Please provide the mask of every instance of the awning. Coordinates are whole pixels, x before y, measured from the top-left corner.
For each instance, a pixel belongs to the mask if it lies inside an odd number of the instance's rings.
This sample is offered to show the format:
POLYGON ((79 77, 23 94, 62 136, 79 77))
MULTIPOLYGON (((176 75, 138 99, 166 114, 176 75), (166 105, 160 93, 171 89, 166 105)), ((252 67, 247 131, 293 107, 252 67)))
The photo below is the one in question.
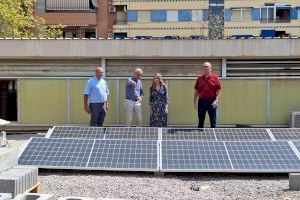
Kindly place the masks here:
POLYGON ((46 0, 46 10, 52 10, 56 11, 65 10, 73 10, 88 11, 89 9, 89 0, 46 0))
MULTIPOLYGON (((86 27, 93 26, 94 28, 94 25, 86 24, 61 24, 61 25, 69 27, 86 27)), ((46 24, 50 26, 53 25, 54 26, 59 24, 46 24)))

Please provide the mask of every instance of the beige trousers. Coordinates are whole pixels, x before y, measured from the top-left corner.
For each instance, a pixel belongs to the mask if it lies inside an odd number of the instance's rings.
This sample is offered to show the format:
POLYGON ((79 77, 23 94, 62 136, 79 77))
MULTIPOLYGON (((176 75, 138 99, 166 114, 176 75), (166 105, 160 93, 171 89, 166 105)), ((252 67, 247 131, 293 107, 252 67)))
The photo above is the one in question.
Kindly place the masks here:
POLYGON ((126 126, 129 127, 131 126, 132 118, 133 111, 135 113, 137 120, 137 126, 141 127, 142 125, 142 107, 140 102, 133 101, 131 100, 125 99, 125 103, 126 119, 126 126))

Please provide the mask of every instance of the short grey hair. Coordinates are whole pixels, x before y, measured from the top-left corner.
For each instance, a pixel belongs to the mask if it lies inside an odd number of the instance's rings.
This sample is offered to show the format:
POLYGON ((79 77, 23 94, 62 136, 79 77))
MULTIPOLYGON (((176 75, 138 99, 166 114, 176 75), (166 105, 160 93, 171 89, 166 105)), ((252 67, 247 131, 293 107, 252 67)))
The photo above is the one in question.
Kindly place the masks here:
POLYGON ((136 68, 135 71, 135 73, 139 73, 137 72, 142 73, 143 73, 143 70, 140 68, 136 68))
POLYGON ((212 66, 210 62, 205 62, 204 64, 203 62, 203 67, 210 67, 208 68, 212 69, 212 66))

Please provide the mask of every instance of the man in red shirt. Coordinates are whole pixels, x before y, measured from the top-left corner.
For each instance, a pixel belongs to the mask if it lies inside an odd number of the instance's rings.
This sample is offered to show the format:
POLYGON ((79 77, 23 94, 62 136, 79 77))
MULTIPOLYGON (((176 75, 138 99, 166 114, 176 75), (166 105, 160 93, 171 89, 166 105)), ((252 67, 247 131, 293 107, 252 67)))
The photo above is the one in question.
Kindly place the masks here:
POLYGON ((195 91, 194 92, 194 106, 198 111, 198 117, 199 121, 198 128, 203 128, 205 119, 206 112, 208 112, 210 120, 211 128, 215 128, 216 126, 216 110, 218 105, 218 101, 221 91, 221 85, 218 76, 211 72, 212 68, 211 64, 208 62, 203 63, 203 68, 202 73, 198 78, 196 82, 194 87, 195 91))

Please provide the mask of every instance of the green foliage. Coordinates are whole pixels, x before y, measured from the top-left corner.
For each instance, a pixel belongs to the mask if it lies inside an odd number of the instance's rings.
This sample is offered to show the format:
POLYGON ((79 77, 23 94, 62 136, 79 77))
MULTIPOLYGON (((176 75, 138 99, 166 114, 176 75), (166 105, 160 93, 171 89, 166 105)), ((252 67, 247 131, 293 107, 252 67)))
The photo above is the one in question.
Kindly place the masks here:
POLYGON ((34 0, 0 0, 0 37, 51 37, 55 36, 56 37, 60 37, 62 32, 63 26, 60 25, 56 26, 46 26, 44 20, 34 15, 34 0))

